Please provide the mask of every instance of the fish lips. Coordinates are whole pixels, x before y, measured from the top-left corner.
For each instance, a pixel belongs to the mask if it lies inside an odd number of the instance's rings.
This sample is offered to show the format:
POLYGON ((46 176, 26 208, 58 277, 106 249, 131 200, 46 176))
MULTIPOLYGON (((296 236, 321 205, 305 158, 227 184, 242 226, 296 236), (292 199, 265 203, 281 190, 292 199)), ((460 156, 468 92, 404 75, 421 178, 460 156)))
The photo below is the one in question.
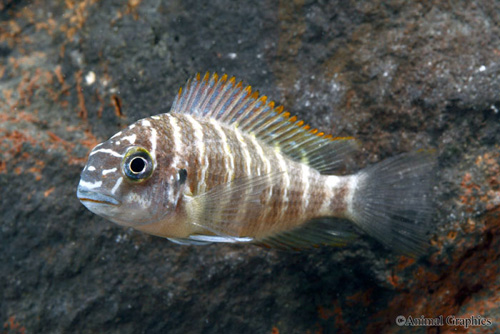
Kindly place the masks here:
POLYGON ((78 187, 77 192, 77 196, 80 201, 87 207, 87 204, 93 205, 91 204, 97 204, 117 206, 121 203, 113 197, 108 195, 103 194, 95 191, 87 190, 81 187, 78 187))

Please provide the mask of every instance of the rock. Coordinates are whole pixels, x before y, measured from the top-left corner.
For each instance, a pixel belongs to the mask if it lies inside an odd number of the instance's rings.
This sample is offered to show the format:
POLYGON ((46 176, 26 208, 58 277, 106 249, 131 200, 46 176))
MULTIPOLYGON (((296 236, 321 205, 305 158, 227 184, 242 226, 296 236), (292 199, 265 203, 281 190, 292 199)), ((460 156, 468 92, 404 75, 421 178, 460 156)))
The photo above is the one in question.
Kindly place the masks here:
POLYGON ((357 333, 388 333, 425 332, 427 327, 396 326, 397 317, 444 317, 443 330, 499 331, 498 324, 466 328, 457 319, 499 319, 500 135, 500 53, 499 4, 495 2, 439 3, 392 1, 347 2, 309 1, 248 3, 217 0, 212 2, 131 0, 127 2, 11 0, 0 3, 0 248, 3 260, 0 264, 0 319, 5 333, 98 332, 121 333, 357 333), (323 248, 306 252, 289 253, 242 245, 178 246, 166 240, 116 226, 86 211, 74 194, 89 149, 139 118, 168 111, 178 89, 192 74, 209 70, 235 75, 323 131, 360 138, 362 150, 357 158, 358 168, 405 151, 434 147, 440 160, 435 187, 436 211, 428 255, 416 260, 396 255, 368 237, 344 248, 323 248))

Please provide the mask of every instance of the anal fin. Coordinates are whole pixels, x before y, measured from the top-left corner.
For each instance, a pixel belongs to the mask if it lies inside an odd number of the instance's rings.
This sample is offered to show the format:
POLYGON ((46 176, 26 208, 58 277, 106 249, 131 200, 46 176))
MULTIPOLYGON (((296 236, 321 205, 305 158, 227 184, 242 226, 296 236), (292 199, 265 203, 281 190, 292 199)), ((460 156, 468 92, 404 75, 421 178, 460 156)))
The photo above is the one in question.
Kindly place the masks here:
POLYGON ((335 218, 323 218, 310 221, 299 227, 290 231, 281 232, 281 233, 252 242, 260 246, 285 250, 299 250, 315 248, 323 246, 344 246, 356 239, 359 235, 354 229, 352 223, 347 220, 335 218))

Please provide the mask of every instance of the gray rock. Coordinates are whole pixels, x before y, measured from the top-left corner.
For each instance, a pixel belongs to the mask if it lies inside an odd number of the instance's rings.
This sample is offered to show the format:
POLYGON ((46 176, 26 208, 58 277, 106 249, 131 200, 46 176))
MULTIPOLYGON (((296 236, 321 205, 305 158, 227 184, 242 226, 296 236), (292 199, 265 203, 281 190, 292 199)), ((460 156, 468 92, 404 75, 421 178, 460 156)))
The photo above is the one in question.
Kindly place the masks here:
POLYGON ((331 333, 426 332, 426 327, 397 327, 395 320, 398 315, 469 318, 471 314, 498 320, 499 275, 500 139, 500 4, 489 1, 468 2, 354 1, 237 2, 217 0, 212 2, 133 0, 126 2, 70 1, 7 1, 0 3, 0 245, 0 319, 4 333, 110 332, 115 333, 331 333), (242 245, 181 246, 109 223, 85 210, 74 194, 89 149, 137 119, 167 111, 179 87, 197 71, 215 71, 235 75, 323 131, 360 138, 362 149, 357 160, 359 168, 404 151, 435 148, 440 165, 435 186, 436 211, 428 255, 416 261, 393 254, 367 236, 345 249, 323 248, 306 252, 289 253, 242 245))

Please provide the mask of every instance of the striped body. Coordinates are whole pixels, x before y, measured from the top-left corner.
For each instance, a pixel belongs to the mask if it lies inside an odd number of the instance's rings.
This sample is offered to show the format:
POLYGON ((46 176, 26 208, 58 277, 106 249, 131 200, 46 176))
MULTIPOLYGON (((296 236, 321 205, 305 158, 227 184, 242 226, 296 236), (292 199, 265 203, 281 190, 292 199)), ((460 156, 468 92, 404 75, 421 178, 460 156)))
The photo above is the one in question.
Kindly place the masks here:
MULTIPOLYGON (((273 186, 269 185, 262 193, 259 213, 249 215, 246 211, 249 205, 248 199, 243 196, 238 203, 224 203, 228 205, 235 205, 240 209, 234 223, 236 236, 259 238, 296 227, 314 218, 325 216, 343 216, 346 208, 345 200, 347 195, 348 177, 324 176, 305 164, 293 161, 281 153, 278 147, 270 147, 254 137, 240 131, 236 128, 182 114, 163 114, 151 120, 152 126, 158 129, 159 148, 165 145, 172 148, 173 169, 187 169, 187 181, 186 196, 195 196, 205 192, 220 184, 244 177, 250 177, 265 174, 282 172, 278 183, 273 186)), ((184 200, 181 210, 187 211, 185 225, 189 227, 189 200, 184 200)), ((185 235, 176 235, 176 237, 187 237, 193 233, 202 232, 188 227, 185 235)))
POLYGON ((282 248, 304 248, 320 245, 341 245, 354 240, 357 235, 351 224, 406 254, 421 252, 426 223, 431 215, 428 193, 433 158, 428 154, 417 154, 392 158, 352 175, 344 176, 334 175, 357 146, 353 138, 327 135, 311 127, 257 93, 230 77, 206 74, 203 78, 199 75, 188 81, 185 90, 180 90, 169 113, 153 116, 136 122, 93 149, 83 170, 77 192, 78 199, 91 211, 121 225, 128 226, 184 244, 203 244, 213 242, 248 242, 282 248))

